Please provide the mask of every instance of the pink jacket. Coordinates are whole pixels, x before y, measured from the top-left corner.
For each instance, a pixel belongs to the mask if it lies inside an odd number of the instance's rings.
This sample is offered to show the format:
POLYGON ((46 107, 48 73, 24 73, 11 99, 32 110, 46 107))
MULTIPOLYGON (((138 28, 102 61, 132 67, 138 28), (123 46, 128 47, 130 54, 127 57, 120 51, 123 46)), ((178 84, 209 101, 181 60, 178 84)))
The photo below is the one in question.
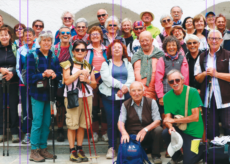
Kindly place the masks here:
MULTIPOLYGON (((163 82, 162 84, 163 79, 165 76, 165 64, 163 58, 161 57, 158 61, 157 63, 155 79, 155 88, 158 98, 162 98, 164 95, 163 82)), ((189 85, 189 68, 188 63, 186 57, 184 57, 181 68, 181 72, 184 77, 184 83, 185 85, 189 85)), ((166 52, 165 55, 166 56, 168 56, 166 52)), ((178 58, 177 56, 174 60, 178 58)))

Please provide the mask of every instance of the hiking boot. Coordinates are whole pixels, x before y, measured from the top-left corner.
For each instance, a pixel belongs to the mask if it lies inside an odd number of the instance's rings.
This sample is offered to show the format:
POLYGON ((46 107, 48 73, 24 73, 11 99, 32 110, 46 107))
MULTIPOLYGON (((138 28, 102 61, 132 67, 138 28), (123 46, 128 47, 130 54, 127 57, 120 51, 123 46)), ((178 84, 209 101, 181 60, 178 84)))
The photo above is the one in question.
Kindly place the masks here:
POLYGON ((15 135, 12 135, 12 143, 19 143, 19 138, 17 134, 13 134, 15 135))
POLYGON ((103 135, 102 136, 102 141, 108 142, 108 137, 107 133, 103 135))
POLYGON ((85 155, 84 151, 82 150, 77 150, 77 154, 79 158, 80 158, 82 162, 88 162, 88 159, 85 155))
POLYGON ((107 152, 106 157, 107 159, 111 159, 116 156, 116 153, 114 149, 112 148, 114 147, 110 147, 107 152))
POLYGON ((64 129, 62 128, 58 128, 57 131, 58 135, 57 136, 57 141, 60 142, 64 142, 65 138, 64 137, 64 129))
POLYGON ((30 161, 41 162, 45 162, 45 158, 40 155, 40 150, 38 149, 34 149, 36 150, 31 150, 30 159, 29 158, 30 161))
POLYGON ((52 154, 47 151, 47 148, 44 149, 41 149, 40 151, 40 155, 46 159, 51 159, 55 158, 56 160, 57 156, 52 154))
POLYGON ((76 150, 73 150, 70 154, 70 161, 80 163, 82 160, 77 154, 76 150))
POLYGON ((162 164, 162 162, 161 158, 157 157, 153 157, 152 159, 154 164, 162 164))
POLYGON ((22 139, 22 144, 29 144, 30 142, 30 133, 26 133, 23 140, 22 139))
POLYGON ((93 134, 93 140, 91 137, 91 141, 92 143, 94 138, 94 143, 97 143, 98 141, 99 136, 98 135, 95 131, 93 134))

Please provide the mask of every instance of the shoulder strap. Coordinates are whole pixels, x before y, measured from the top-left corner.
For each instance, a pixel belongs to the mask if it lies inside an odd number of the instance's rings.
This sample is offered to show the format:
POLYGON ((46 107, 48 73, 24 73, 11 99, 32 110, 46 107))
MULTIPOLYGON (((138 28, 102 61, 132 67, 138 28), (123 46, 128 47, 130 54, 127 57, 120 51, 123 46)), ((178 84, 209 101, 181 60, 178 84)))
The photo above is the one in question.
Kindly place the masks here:
POLYGON ((188 104, 189 92, 190 86, 187 86, 186 96, 185 103, 185 117, 187 117, 188 111, 188 104))
POLYGON ((133 45, 133 41, 131 42, 130 43, 130 50, 132 53, 133 55, 134 53, 132 49, 133 45))
POLYGON ((39 58, 36 52, 34 51, 33 53, 35 61, 35 64, 36 68, 38 71, 39 73, 38 66, 39 62, 39 58))
POLYGON ((166 38, 160 33, 159 36, 161 40, 162 44, 163 44, 164 39, 166 38))
POLYGON ((54 48, 54 52, 57 57, 59 57, 60 51, 59 47, 60 43, 60 42, 56 44, 54 48))
POLYGON ((12 50, 14 54, 15 58, 17 55, 17 48, 16 44, 12 44, 12 50))

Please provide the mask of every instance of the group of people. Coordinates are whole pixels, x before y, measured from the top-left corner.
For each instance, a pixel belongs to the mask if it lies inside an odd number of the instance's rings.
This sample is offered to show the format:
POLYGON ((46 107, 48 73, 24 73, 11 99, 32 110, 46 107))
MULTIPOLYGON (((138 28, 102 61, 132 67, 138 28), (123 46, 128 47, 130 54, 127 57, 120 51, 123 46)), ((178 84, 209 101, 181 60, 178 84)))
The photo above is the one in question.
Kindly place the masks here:
MULTIPOLYGON (((213 12, 208 12, 204 17, 201 13, 193 17, 187 17, 182 21, 183 10, 178 6, 173 6, 169 13, 161 16, 160 20, 163 30, 161 31, 151 23, 155 18, 153 13, 149 10, 143 11, 140 15, 140 19, 133 22, 127 17, 120 22, 116 16, 109 16, 105 9, 99 9, 97 13, 99 25, 88 29, 88 21, 84 18, 78 18, 75 22, 75 16, 68 11, 63 13, 61 19, 63 23, 54 36, 51 31, 43 31, 45 23, 41 20, 35 20, 30 28, 20 23, 14 26, 14 34, 18 39, 13 42, 13 35, 3 22, 4 17, 0 16, 0 83, 6 81, 10 83, 9 92, 9 100, 0 98, 0 113, 3 113, 3 105, 9 103, 10 115, 10 129, 13 143, 20 142, 18 135, 20 129, 26 136, 20 141, 25 144, 31 143, 30 161, 43 162, 47 159, 58 158, 47 150, 47 142, 51 119, 49 89, 47 88, 48 78, 52 78, 55 84, 55 91, 57 111, 56 120, 58 128, 57 133, 57 142, 63 142, 65 137, 63 127, 65 122, 68 128, 67 135, 69 143, 70 153, 69 160, 76 162, 87 162, 88 160, 82 148, 85 130, 89 125, 91 118, 93 134, 90 142, 98 142, 99 137, 109 145, 106 158, 110 159, 116 156, 117 137, 120 136, 120 144, 129 142, 129 134, 137 134, 136 140, 140 141, 144 149, 151 154, 154 163, 162 163, 160 154, 163 139, 167 147, 171 141, 171 133, 177 131, 183 139, 183 147, 174 153, 168 164, 176 164, 182 160, 187 164, 196 164, 202 157, 202 149, 196 155, 191 149, 192 140, 205 138, 204 133, 209 140, 220 135, 219 124, 221 120, 224 135, 230 135, 230 111, 230 84, 230 64, 229 60, 230 54, 230 32, 226 28, 226 17, 221 14, 217 15, 213 12), (69 92, 78 90, 78 105, 70 108, 69 92), (22 104, 23 123, 19 130, 18 107, 18 103, 22 104), (188 128, 181 130, 174 124, 186 124, 188 128), (85 115, 85 102, 86 100, 90 115, 85 115), (205 127, 207 121, 209 127, 205 127), (203 132, 207 128, 207 133, 203 132)), ((3 142, 6 123, 2 124, 6 117, 6 111, 4 116, 0 114, 0 142, 3 142)), ((3 87, 0 87, 0 95, 4 94, 3 87)))

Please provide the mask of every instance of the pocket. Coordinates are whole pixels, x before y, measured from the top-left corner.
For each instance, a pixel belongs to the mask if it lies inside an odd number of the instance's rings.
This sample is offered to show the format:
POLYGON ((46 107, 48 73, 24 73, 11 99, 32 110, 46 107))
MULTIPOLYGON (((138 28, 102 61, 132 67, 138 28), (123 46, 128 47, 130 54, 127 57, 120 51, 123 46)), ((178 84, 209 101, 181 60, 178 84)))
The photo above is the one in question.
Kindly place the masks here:
POLYGON ((72 115, 68 113, 66 113, 66 125, 72 127, 73 126, 73 122, 72 115))

